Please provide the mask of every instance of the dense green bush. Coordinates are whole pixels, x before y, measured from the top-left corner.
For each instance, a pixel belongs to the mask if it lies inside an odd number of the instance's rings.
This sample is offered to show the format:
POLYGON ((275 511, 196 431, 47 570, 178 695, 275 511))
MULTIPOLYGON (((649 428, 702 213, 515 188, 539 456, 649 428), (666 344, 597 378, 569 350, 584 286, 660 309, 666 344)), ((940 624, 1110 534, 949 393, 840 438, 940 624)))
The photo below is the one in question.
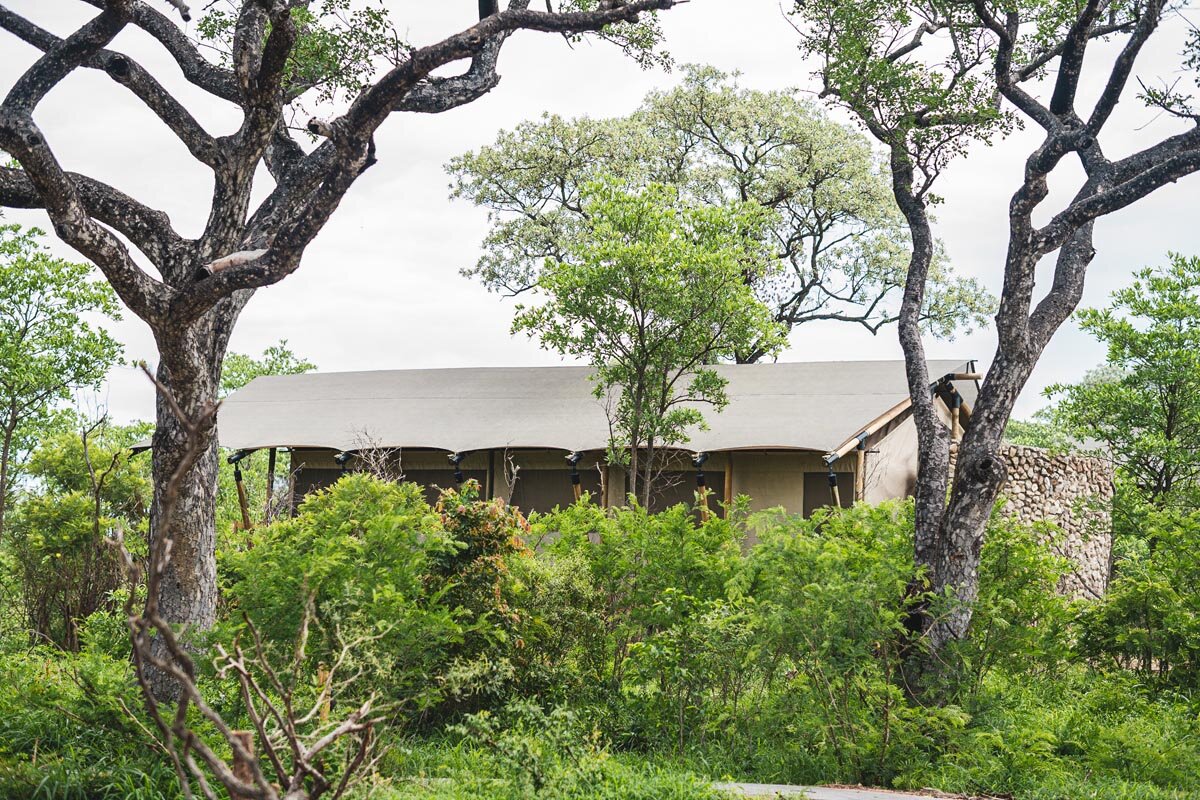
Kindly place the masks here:
POLYGON ((758 639, 756 666, 762 682, 757 708, 742 723, 745 757, 760 760, 754 743, 773 727, 791 732, 788 742, 773 755, 774 767, 811 781, 821 774, 852 782, 887 783, 910 723, 898 677, 909 635, 905 625, 912 568, 907 533, 911 525, 911 506, 894 503, 873 507, 861 505, 843 512, 821 512, 809 519, 772 514, 754 519, 760 543, 750 551, 737 588, 741 593, 755 599, 758 639))
MULTIPOLYGON (((1195 688, 1199 517, 1148 513, 1104 600, 1070 600, 1055 591, 1068 565, 1052 552, 1053 528, 1020 526, 997 514, 987 533, 971 637, 954 649, 947 673, 958 679, 952 705, 922 706, 904 690, 906 656, 923 645, 906 624, 917 603, 936 612, 936 599, 913 594, 911 502, 824 511, 807 520, 775 511, 748 516, 739 508, 703 521, 686 505, 652 515, 641 509, 602 509, 586 501, 530 520, 498 501, 481 501, 471 481, 429 506, 418 488, 355 473, 305 501, 298 515, 229 541, 220 554, 224 623, 213 635, 229 641, 252 622, 285 663, 307 609, 311 612, 309 651, 296 683, 316 687, 318 669, 354 641, 347 673, 358 677, 342 696, 377 692, 392 712, 380 735, 395 746, 382 762, 370 796, 405 798, 715 798, 701 775, 767 782, 858 783, 1043 798, 1174 798, 1200 790, 1200 708, 1188 693, 1195 688)), ((173 797, 170 776, 143 747, 118 594, 77 624, 82 654, 19 651, 9 641, 0 661, 0 796, 30 794, 44 773, 46 797, 173 797)), ((209 701, 235 726, 247 723, 234 687, 206 674, 209 701)))
POLYGON ((897 778, 896 784, 912 788, 934 785, 948 791, 972 793, 1005 793, 1028 798, 1160 798, 1194 796, 1200 784, 1200 749, 1195 708, 1185 701, 1150 698, 1136 679, 1128 675, 1074 671, 1057 680, 1030 680, 1021 676, 995 674, 988 678, 975 706, 974 718, 938 757, 897 778))
POLYGON ((555 570, 575 571, 579 582, 574 595, 586 600, 572 626, 562 631, 573 638, 577 651, 570 657, 582 668, 581 683, 592 690, 591 702, 604 703, 621 694, 632 647, 671 626, 681 614, 690 617, 705 603, 725 598, 727 584, 735 575, 741 562, 741 530, 729 521, 715 517, 697 525, 693 511, 682 504, 655 515, 641 508, 603 510, 585 500, 561 511, 533 519, 531 536, 548 541, 543 558, 555 570))
POLYGON ((953 653, 960 661, 958 696, 967 698, 980 691, 984 680, 993 671, 1039 679, 1053 677, 1071 661, 1074 634, 1071 627, 1077 612, 1074 604, 1057 589, 1071 568, 1071 562, 1055 553, 1053 544, 1063 533, 1049 524, 1024 525, 1004 516, 1001 508, 993 517, 988 527, 980 565, 980 590, 972 615, 972 635, 953 653))
POLYGON ((145 433, 145 426, 104 426, 92 430, 85 458, 83 439, 78 432, 67 431, 47 436, 33 453, 26 468, 30 484, 10 513, 4 545, 16 568, 13 589, 23 613, 21 628, 34 640, 77 651, 81 644, 79 623, 91 614, 115 608, 110 598, 122 579, 115 552, 104 540, 117 525, 123 528, 131 547, 144 549, 151 493, 147 462, 129 456, 128 447, 145 433))
POLYGON ((1200 512, 1142 509, 1136 511, 1140 529, 1138 539, 1126 540, 1123 555, 1105 597, 1088 608, 1081 616, 1079 650, 1098 667, 1134 670, 1147 685, 1200 690, 1200 512))
POLYGON ((425 502, 421 486, 388 482, 367 474, 350 474, 330 488, 307 498, 296 516, 255 530, 242 547, 222 553, 231 628, 238 629, 243 616, 279 649, 289 651, 306 616, 312 616, 307 662, 315 674, 318 663, 333 664, 348 645, 352 660, 348 668, 361 671, 360 690, 372 690, 428 723, 495 702, 511 689, 515 672, 511 656, 524 645, 519 636, 527 614, 515 600, 520 584, 512 576, 511 562, 530 557, 519 535, 527 531, 523 516, 498 501, 480 502, 475 482, 445 492, 434 509, 425 502))
POLYGON ((1187 722, 1196 716, 1178 701, 1154 709, 1135 683, 1120 684, 1130 703, 1123 715, 1088 711, 1108 678, 1090 679, 1076 658, 1077 620, 1092 612, 1092 604, 1063 597, 1055 590, 1069 565, 1049 546, 1057 532, 1046 526, 1021 526, 997 514, 984 549, 973 636, 954 653, 960 684, 957 706, 922 707, 905 693, 902 668, 907 651, 918 646, 905 623, 919 597, 912 596, 911 504, 896 502, 821 513, 807 520, 770 511, 730 525, 719 519, 697 525, 685 507, 654 516, 635 509, 605 512, 584 504, 533 520, 533 535, 550 542, 538 563, 554 591, 545 595, 532 583, 535 603, 552 596, 571 610, 556 612, 554 652, 574 670, 590 671, 578 690, 559 684, 559 693, 622 749, 671 754, 708 771, 782 782, 842 782, 908 786, 946 785, 969 791, 1034 793, 1039 785, 1075 791, 1071 777, 1087 770, 1154 792, 1167 785, 1198 785, 1187 770, 1166 771, 1154 756, 1169 741, 1191 753, 1187 722), (1124 747, 1125 765, 1100 752, 1122 753, 1118 741, 1160 716, 1174 721, 1154 748, 1124 747), (757 542, 743 551, 740 540, 743 529, 757 542), (1087 740, 1069 735, 1072 728, 1089 731, 1087 740))
POLYGON ((0 797, 46 800, 156 800, 179 795, 174 773, 165 757, 150 747, 145 720, 140 717, 141 702, 128 661, 94 653, 70 654, 48 648, 40 648, 0 656, 0 797))
POLYGON ((443 646, 462 637, 463 627, 449 608, 440 603, 438 592, 426 593, 431 560, 454 551, 457 544, 446 535, 416 485, 387 483, 364 474, 348 475, 331 488, 308 497, 296 516, 255 530, 245 548, 220 554, 231 626, 240 626, 242 614, 256 626, 266 641, 287 653, 298 636, 307 608, 314 617, 308 645, 309 668, 315 674, 318 663, 333 664, 347 643, 355 642, 352 669, 365 670, 364 686, 380 690, 395 702, 406 701, 421 710, 440 698, 434 679, 444 658, 443 646))

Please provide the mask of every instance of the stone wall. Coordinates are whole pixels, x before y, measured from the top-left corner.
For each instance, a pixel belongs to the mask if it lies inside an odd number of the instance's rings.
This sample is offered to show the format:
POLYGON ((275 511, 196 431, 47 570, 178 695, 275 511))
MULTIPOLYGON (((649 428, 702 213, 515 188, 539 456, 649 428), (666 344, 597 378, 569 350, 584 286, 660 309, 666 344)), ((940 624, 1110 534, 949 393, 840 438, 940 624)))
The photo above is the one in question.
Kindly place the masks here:
POLYGON ((1067 594, 1097 597, 1106 591, 1110 568, 1111 542, 1111 511, 1113 495, 1113 473, 1111 464, 1107 459, 1090 456, 1054 454, 1045 449, 1005 444, 1002 451, 1008 467, 1008 478, 1000 493, 1006 502, 1002 512, 1026 523, 1046 521, 1056 524, 1063 532, 1054 549, 1075 564, 1073 572, 1065 577, 1060 588, 1067 594))

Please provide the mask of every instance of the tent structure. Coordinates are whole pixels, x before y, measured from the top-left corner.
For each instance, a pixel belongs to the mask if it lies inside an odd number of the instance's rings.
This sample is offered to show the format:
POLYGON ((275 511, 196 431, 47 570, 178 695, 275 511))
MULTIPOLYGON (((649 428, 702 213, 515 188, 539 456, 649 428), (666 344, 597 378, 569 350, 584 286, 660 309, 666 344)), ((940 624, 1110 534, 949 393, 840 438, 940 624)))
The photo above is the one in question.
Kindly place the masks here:
MULTIPOLYGON (((478 478, 486 493, 532 508, 543 509, 572 499, 572 485, 581 485, 605 503, 624 503, 625 481, 622 469, 604 462, 609 437, 608 398, 596 396, 587 367, 475 368, 326 373, 259 377, 224 401, 218 420, 220 443, 236 452, 289 449, 297 494, 327 485, 369 453, 390 453, 398 474, 427 485, 448 486, 460 478, 478 478)), ((702 408, 708 429, 692 431, 680 449, 676 475, 657 505, 691 498, 695 485, 692 456, 703 453, 700 467, 718 500, 745 493, 758 508, 779 505, 806 513, 840 495, 839 502, 900 496, 910 490, 916 463, 916 440, 903 361, 837 361, 715 366, 727 382, 728 406, 720 412, 702 408), (831 474, 839 491, 830 491, 831 474)), ((975 400, 977 375, 970 360, 929 361, 929 372, 947 424, 957 428, 975 400)))

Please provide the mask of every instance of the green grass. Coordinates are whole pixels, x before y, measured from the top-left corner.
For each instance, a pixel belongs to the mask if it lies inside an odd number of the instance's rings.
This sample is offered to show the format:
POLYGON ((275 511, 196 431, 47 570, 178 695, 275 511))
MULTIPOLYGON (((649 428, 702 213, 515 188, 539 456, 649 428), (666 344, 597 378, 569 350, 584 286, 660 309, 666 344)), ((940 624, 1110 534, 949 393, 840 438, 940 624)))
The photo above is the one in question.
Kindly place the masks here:
POLYGON ((616 755, 602 749, 590 749, 577 758, 550 758, 554 763, 532 784, 528 772, 496 756, 491 750, 464 739, 406 739, 395 744, 383 762, 371 796, 391 800, 521 800, 533 796, 566 800, 592 798, 599 800, 724 800, 728 795, 713 788, 708 780, 676 764, 623 754, 616 755))

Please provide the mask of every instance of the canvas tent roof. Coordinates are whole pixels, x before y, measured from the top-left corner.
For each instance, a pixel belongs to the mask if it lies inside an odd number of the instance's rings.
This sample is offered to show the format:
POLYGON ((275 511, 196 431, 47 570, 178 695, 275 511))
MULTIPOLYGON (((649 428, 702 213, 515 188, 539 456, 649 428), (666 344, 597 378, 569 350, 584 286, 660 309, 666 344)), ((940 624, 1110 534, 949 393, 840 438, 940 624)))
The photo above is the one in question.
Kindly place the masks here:
MULTIPOLYGON (((593 396, 589 367, 492 368, 472 368, 351 372, 259 377, 224 401, 218 419, 220 443, 227 448, 252 450, 273 447, 315 447, 342 451, 372 448, 432 448, 455 452, 511 448, 543 448, 576 451, 603 449, 610 438, 604 402, 593 396)), ((705 411, 710 430, 692 432, 686 448, 698 451, 780 448, 831 451, 908 396, 903 361, 844 361, 716 366, 716 370, 728 380, 729 405, 723 412, 705 411)), ((930 361, 930 379, 969 371, 966 360, 930 361)), ((973 382, 957 384, 969 405, 976 395, 973 382)))

